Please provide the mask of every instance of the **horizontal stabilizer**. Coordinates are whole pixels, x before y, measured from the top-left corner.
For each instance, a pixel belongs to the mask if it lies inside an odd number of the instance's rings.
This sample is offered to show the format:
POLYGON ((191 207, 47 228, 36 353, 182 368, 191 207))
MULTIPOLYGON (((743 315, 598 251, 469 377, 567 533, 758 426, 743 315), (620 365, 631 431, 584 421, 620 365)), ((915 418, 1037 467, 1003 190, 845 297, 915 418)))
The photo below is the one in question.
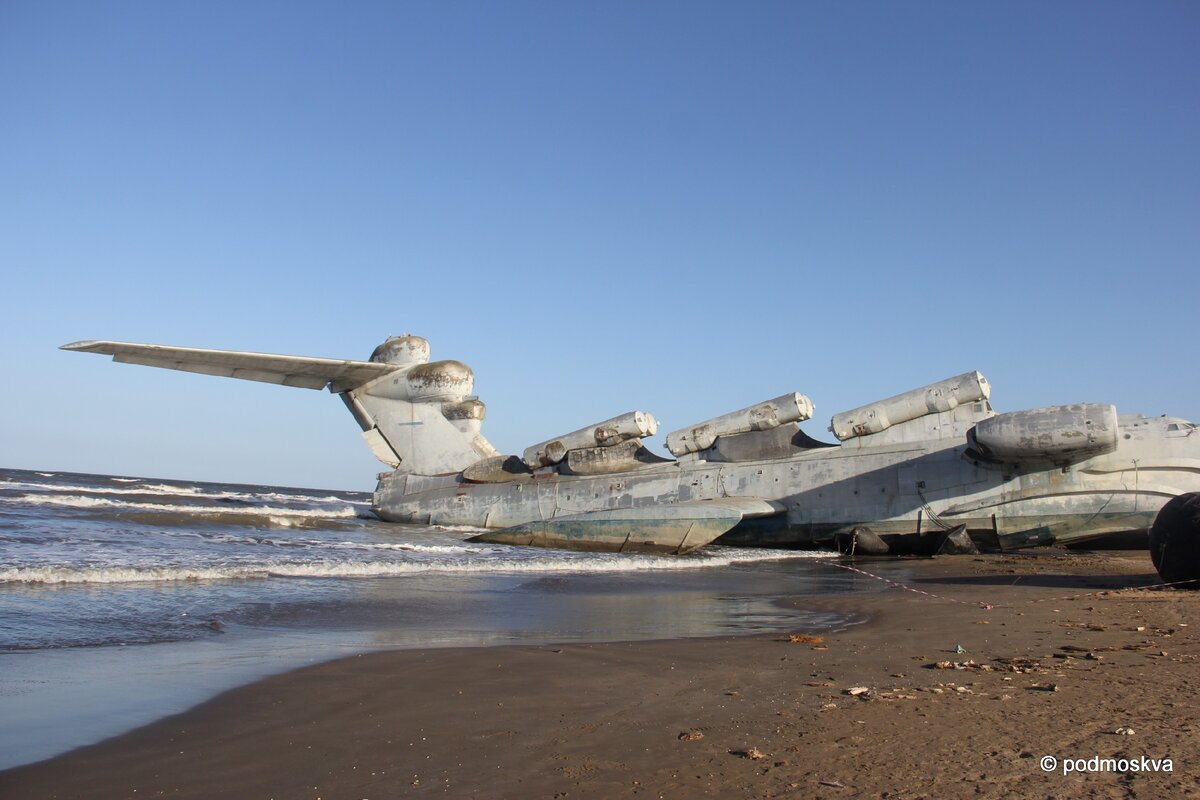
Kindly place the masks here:
POLYGON ((81 341, 64 345, 60 349, 113 356, 115 362, 128 363, 319 390, 331 384, 334 391, 347 391, 400 368, 392 364, 323 358, 106 341, 81 341))
POLYGON ((687 553, 712 542, 742 521, 745 511, 755 515, 766 513, 765 501, 742 503, 749 498, 730 498, 730 504, 723 499, 717 500, 683 502, 636 508, 597 511, 532 522, 472 537, 470 541, 492 543, 536 546, 585 551, 687 553))

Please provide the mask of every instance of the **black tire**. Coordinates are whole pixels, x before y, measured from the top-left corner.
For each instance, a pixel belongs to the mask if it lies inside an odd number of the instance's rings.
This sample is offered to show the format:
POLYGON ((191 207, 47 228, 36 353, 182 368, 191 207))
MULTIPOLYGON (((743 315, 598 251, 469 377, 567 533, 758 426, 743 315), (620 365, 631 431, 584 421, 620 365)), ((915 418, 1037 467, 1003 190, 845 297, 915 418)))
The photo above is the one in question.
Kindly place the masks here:
POLYGON ((1172 498, 1159 512, 1150 531, 1149 538, 1151 558, 1163 582, 1196 581, 1181 588, 1200 589, 1200 493, 1188 493, 1172 498))

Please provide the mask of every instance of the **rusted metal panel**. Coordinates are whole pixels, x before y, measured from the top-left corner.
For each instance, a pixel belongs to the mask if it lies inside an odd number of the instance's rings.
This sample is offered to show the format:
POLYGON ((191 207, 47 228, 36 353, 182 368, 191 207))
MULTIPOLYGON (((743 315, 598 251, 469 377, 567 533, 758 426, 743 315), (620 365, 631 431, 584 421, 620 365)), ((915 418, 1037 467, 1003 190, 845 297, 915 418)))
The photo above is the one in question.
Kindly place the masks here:
POLYGON ((667 436, 666 443, 668 450, 677 457, 711 448, 718 437, 772 429, 787 423, 804 421, 811 418, 815 407, 806 396, 796 393, 789 393, 776 398, 675 431, 667 436))
POLYGON ((613 418, 531 446, 524 451, 523 459, 533 469, 560 463, 569 451, 600 447, 610 447, 631 439, 653 436, 657 431, 658 422, 651 414, 640 411, 632 411, 613 418))
POLYGON ((1114 406, 1107 404, 1075 404, 1000 414, 976 425, 968 441, 985 460, 1027 463, 1067 464, 1111 452, 1117 449, 1119 429, 1117 412, 1114 406))
POLYGON ((715 502, 710 504, 683 503, 637 508, 600 511, 536 521, 472 537, 471 541, 493 543, 544 546, 594 551, 625 552, 652 552, 684 554, 710 543, 742 520, 741 510, 715 502))
POLYGON ((429 342, 422 337, 405 334, 400 336, 389 337, 386 341, 377 346, 370 356, 369 361, 399 366, 409 366, 427 363, 430 357, 430 349, 429 342))
POLYGON ((990 386, 984 377, 976 370, 959 376, 896 395, 884 400, 834 415, 828 430, 841 440, 878 433, 888 428, 926 415, 949 411, 965 403, 987 399, 990 395, 990 386))

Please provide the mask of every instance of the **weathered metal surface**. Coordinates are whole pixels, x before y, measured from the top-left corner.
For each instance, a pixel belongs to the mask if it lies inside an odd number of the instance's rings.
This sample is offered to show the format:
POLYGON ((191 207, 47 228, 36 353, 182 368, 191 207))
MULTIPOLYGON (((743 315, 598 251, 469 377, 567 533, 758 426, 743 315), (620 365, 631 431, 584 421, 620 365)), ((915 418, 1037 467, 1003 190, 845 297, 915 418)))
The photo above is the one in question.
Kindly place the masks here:
POLYGON ((733 520, 721 543, 762 546, 825 545, 867 526, 887 548, 898 552, 962 526, 974 541, 1004 548, 1080 540, 1115 533, 1147 530, 1169 499, 1200 491, 1200 436, 1194 423, 1170 417, 1115 416, 1112 406, 1083 405, 997 416, 989 403, 990 385, 975 371, 834 416, 831 425, 841 444, 812 440, 788 419, 812 415, 811 401, 794 394, 677 431, 680 459, 655 461, 640 445, 640 435, 602 448, 622 435, 598 435, 596 426, 578 430, 587 446, 563 446, 563 460, 539 463, 534 474, 515 456, 502 457, 479 432, 484 407, 473 397, 470 370, 458 362, 430 362, 419 342, 396 343, 379 355, 396 363, 356 362, 91 341, 66 347, 158 366, 298 385, 324 380, 345 399, 377 456, 401 467, 381 477, 373 499, 376 512, 383 520, 518 529, 504 536, 553 546, 611 547, 620 526, 645 526, 656 533, 631 535, 629 542, 672 552, 672 540, 658 529, 679 533, 681 508, 726 503, 711 519, 733 520))
POLYGON ((965 524, 961 524, 941 534, 938 544, 934 549, 935 555, 966 555, 979 553, 978 548, 967 533, 965 524))
POLYGON ((559 463, 565 459, 571 450, 611 447, 627 440, 651 436, 657 432, 658 422, 651 414, 640 411, 633 411, 528 447, 523 454, 524 462, 534 469, 559 463))
POLYGON ((218 350, 96 340, 89 340, 63 345, 60 349, 113 356, 114 361, 218 376, 273 383, 301 388, 323 389, 332 382, 342 382, 349 386, 358 385, 395 371, 394 365, 359 361, 218 350))
POLYGON ((560 516, 552 519, 532 522, 472 537, 469 541, 609 552, 649 552, 684 554, 710 543, 742 520, 742 513, 739 509, 713 502, 670 504, 648 507, 589 512, 584 514, 560 516))
POLYGON ((391 337, 374 349, 370 357, 370 361, 402 366, 410 366, 428 362, 430 357, 430 349, 429 342, 421 336, 404 335, 391 337))
POLYGON ((968 442, 983 460, 998 462, 1067 464, 1115 451, 1118 445, 1118 416, 1114 406, 1107 404, 1075 404, 1000 414, 978 423, 968 437, 968 442))
POLYGON ((518 480, 528 480, 532 478, 532 472, 522 460, 515 456, 505 456, 501 455, 483 459, 468 467, 462 472, 462 479, 467 482, 474 483, 487 483, 506 482, 518 480))
POLYGON ((473 389, 473 371, 462 362, 450 360, 415 364, 397 368, 394 372, 361 388, 361 392, 376 398, 414 402, 432 402, 460 400, 470 395, 473 389))
POLYGON ((965 403, 987 399, 990 395, 990 386, 984 377, 976 370, 959 376, 896 395, 884 400, 834 415, 828 430, 840 440, 882 432, 888 428, 926 415, 949 411, 965 403))
POLYGON ((602 475, 633 471, 649 464, 659 463, 663 461, 645 449, 641 439, 631 439, 614 446, 569 450, 565 462, 565 472, 577 475, 602 475))
POLYGON ((796 456, 809 449, 837 446, 816 441, 804 434, 796 423, 788 423, 770 430, 749 432, 738 434, 720 436, 709 450, 704 453, 705 460, 735 462, 786 458, 796 456))
POLYGON ((807 397, 798 393, 790 393, 773 399, 672 432, 667 436, 666 445, 669 451, 676 456, 702 451, 712 447, 718 437, 772 429, 786 423, 806 421, 814 412, 814 406, 807 397))

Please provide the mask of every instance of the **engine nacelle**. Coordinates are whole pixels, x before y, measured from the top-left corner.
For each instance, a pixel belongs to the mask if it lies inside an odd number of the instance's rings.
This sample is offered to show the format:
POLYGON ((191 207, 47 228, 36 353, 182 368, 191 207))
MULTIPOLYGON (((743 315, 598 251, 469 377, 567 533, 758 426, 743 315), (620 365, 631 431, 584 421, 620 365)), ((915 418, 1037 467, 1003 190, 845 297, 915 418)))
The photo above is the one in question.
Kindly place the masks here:
POLYGON ((429 342, 422 337, 405 334, 401 336, 393 336, 375 348, 370 358, 371 362, 392 364, 404 366, 427 363, 430 357, 430 349, 429 342))
POLYGON ((634 411, 534 445, 524 451, 522 460, 533 469, 558 463, 564 459, 569 451, 599 447, 609 447, 631 439, 655 435, 659 422, 648 412, 634 411))
POLYGON ((466 365, 454 359, 427 363, 421 363, 389 374, 365 387, 365 392, 373 396, 418 403, 443 401, 458 401, 471 395, 473 390, 473 371, 466 365))
POLYGON ((763 430, 769 430, 790 422, 801 422, 811 418, 815 409, 811 400, 800 393, 789 393, 765 402, 727 414, 675 431, 668 435, 666 445, 669 451, 677 457, 694 452, 698 452, 712 447, 718 437, 763 430))
POLYGON ((441 407, 443 416, 453 424, 458 430, 470 435, 480 434, 482 423, 486 415, 486 405, 476 397, 469 397, 462 400, 444 402, 441 407))
POLYGON ((838 439, 844 441, 851 438, 877 433, 895 425, 934 413, 949 411, 963 404, 987 399, 990 395, 990 384, 978 371, 972 371, 959 376, 900 394, 887 399, 835 415, 831 420, 829 431, 838 439))
POLYGON ((1045 408, 1004 413, 977 423, 966 435, 970 448, 983 459, 996 462, 1068 464, 1114 451, 1117 447, 1119 434, 1116 407, 1110 404, 1073 404, 1045 408))

